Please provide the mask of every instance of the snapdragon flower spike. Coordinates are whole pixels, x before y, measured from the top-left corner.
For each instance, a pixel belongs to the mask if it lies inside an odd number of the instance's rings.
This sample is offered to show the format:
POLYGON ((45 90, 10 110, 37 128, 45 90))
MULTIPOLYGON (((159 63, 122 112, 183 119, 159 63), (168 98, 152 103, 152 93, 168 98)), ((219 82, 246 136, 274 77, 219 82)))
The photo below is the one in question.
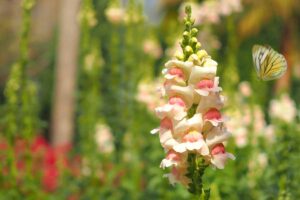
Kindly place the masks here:
MULTIPOLYGON (((193 178, 193 170, 202 170, 206 168, 206 163, 215 168, 223 169, 228 158, 234 159, 233 155, 226 152, 223 143, 231 136, 225 126, 225 119, 220 112, 224 105, 225 97, 221 95, 222 89, 219 85, 219 77, 216 76, 217 72, 217 62, 212 59, 205 50, 201 49, 201 45, 196 38, 198 30, 192 27, 193 23, 189 9, 187 9, 187 17, 185 20, 185 29, 181 43, 180 42, 183 51, 176 54, 177 59, 173 59, 167 62, 162 72, 165 80, 161 90, 163 96, 167 100, 166 104, 155 109, 157 117, 161 120, 160 127, 152 131, 152 133, 159 132, 159 140, 167 155, 162 161, 160 165, 161 168, 171 168, 171 172, 164 176, 168 177, 171 184, 180 183, 188 187, 191 183, 194 187, 201 187, 200 183, 202 178, 197 175, 203 174, 203 171, 195 172, 196 176, 193 178)), ((198 188, 197 191, 203 190, 198 188)))

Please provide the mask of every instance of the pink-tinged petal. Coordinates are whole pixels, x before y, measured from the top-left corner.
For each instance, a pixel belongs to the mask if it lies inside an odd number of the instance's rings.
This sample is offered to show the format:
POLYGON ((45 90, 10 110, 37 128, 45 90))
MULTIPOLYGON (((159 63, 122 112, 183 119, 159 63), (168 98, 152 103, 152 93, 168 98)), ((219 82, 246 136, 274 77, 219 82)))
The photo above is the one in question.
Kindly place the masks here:
POLYGON ((212 108, 208 110, 204 115, 204 120, 210 122, 213 126, 217 126, 221 123, 224 122, 224 119, 223 119, 221 114, 219 110, 215 108, 212 108))
POLYGON ((224 167, 228 158, 232 159, 233 160, 235 159, 234 155, 231 154, 226 152, 225 149, 224 145, 221 143, 214 145, 211 151, 212 159, 211 157, 211 162, 216 168, 220 169, 224 169, 224 167))
POLYGON ((215 108, 210 108, 204 115, 204 119, 207 120, 218 119, 218 120, 222 118, 221 114, 219 110, 215 108))
POLYGON ((231 135, 225 128, 221 127, 216 127, 211 130, 211 131, 207 133, 206 138, 206 144, 210 147, 216 144, 221 143, 227 140, 231 135))
POLYGON ((171 97, 169 100, 169 104, 172 105, 178 105, 182 107, 186 107, 186 105, 183 99, 179 97, 171 97))
POLYGON ((178 142, 174 139, 171 139, 167 140, 163 145, 162 143, 162 147, 168 150, 174 148, 174 146, 178 145, 178 142))
POLYGON ((167 73, 167 74, 164 75, 164 78, 168 80, 171 80, 176 78, 177 76, 176 75, 172 75, 167 73))
POLYGON ((189 80, 189 84, 195 85, 201 81, 199 80, 208 79, 213 79, 216 75, 217 67, 203 67, 195 66, 192 70, 189 80))
POLYGON ((187 186, 190 182, 190 181, 185 175, 187 172, 187 168, 185 167, 173 167, 171 171, 171 173, 163 175, 165 176, 163 177, 167 177, 169 180, 170 184, 174 185, 176 183, 180 183, 184 185, 185 186, 187 186))
POLYGON ((199 112, 202 113, 206 112, 209 108, 213 108, 220 109, 223 107, 224 103, 225 100, 223 96, 218 94, 219 93, 213 93, 205 97, 202 97, 201 100, 198 105, 196 112, 199 113, 199 112))
POLYGON ((235 156, 229 153, 221 153, 223 154, 219 154, 213 155, 211 162, 216 168, 220 169, 224 169, 226 163, 228 159, 228 158, 234 160, 235 160, 235 156))
POLYGON ((237 158, 232 154, 230 153, 226 153, 228 158, 232 160, 235 160, 237 158))
POLYGON ((190 151, 197 150, 201 149, 204 144, 204 142, 202 134, 196 131, 190 131, 190 132, 184 135, 181 140, 181 144, 180 142, 179 144, 174 146, 173 149, 177 152, 181 153, 186 151, 190 151))
POLYGON ((183 119, 183 118, 187 116, 187 113, 184 108, 183 108, 179 106, 175 105, 173 111, 173 119, 177 121, 179 121, 183 119))
POLYGON ((171 112, 171 111, 173 108, 174 107, 168 104, 163 105, 165 106, 158 107, 155 109, 156 115, 161 119, 167 116, 167 113, 171 112))
POLYGON ((208 96, 210 92, 216 93, 222 91, 222 88, 220 87, 218 87, 219 81, 219 77, 215 77, 214 79, 205 79, 201 80, 194 86, 195 88, 195 92, 201 96, 208 96))
POLYGON ((182 120, 177 123, 174 127, 173 132, 176 137, 182 136, 190 127, 187 119, 185 118, 182 119, 182 120))
POLYGON ((196 88, 199 89, 210 89, 214 87, 214 81, 209 79, 202 79, 204 80, 200 80, 196 85, 196 88))
POLYGON ((208 96, 209 95, 209 91, 208 90, 200 89, 195 89, 196 93, 200 95, 201 96, 208 96))
POLYGON ((225 153, 223 154, 214 155, 211 161, 211 162, 216 168, 220 169, 224 169, 227 159, 227 155, 225 153))
POLYGON ((168 69, 168 74, 178 77, 182 79, 185 79, 185 75, 183 70, 175 66, 173 67, 168 69))
POLYGON ((172 131, 170 130, 166 130, 165 128, 165 131, 160 131, 159 137, 160 139, 160 143, 163 144, 167 142, 168 140, 173 139, 172 131))
POLYGON ((169 130, 173 128, 173 124, 171 119, 166 117, 162 119, 160 124, 160 128, 162 129, 166 129, 169 130))
POLYGON ((208 67, 212 68, 217 67, 217 62, 210 58, 207 58, 204 63, 203 66, 204 67, 208 67))
POLYGON ((177 135, 181 135, 190 129, 199 130, 199 132, 202 128, 203 124, 202 116, 201 113, 196 113, 193 117, 187 120, 186 118, 183 119, 174 126, 174 134, 177 135))
POLYGON ((180 153, 182 153, 186 151, 186 147, 185 143, 181 143, 176 145, 172 148, 177 152, 180 153))
POLYGON ((199 142, 194 142, 190 143, 192 142, 187 142, 186 145, 186 149, 190 151, 194 150, 198 150, 201 149, 202 145, 203 147, 203 142, 197 141, 199 142))
POLYGON ((158 118, 162 119, 166 117, 171 118, 178 121, 184 118, 187 114, 186 110, 185 108, 178 105, 164 104, 166 105, 160 106, 162 107, 157 107, 155 110, 156 114, 158 117, 158 118))
POLYGON ((188 61, 184 62, 177 60, 171 60, 169 61, 165 64, 165 66, 167 69, 172 68, 175 66, 178 68, 182 69, 185 73, 187 78, 189 76, 191 71, 193 67, 193 62, 188 61))
POLYGON ((209 153, 209 149, 206 143, 204 143, 204 144, 198 152, 202 155, 204 156, 208 156, 210 152, 209 153))
POLYGON ((183 142, 195 142, 202 141, 203 139, 203 138, 202 134, 196 131, 192 131, 187 134, 185 135, 184 136, 182 139, 183 142))
POLYGON ((178 143, 174 138, 171 130, 164 129, 162 130, 161 130, 159 135, 160 141, 161 144, 163 148, 167 149, 171 149, 176 145, 178 145, 178 143))
POLYGON ((186 108, 190 108, 192 106, 193 102, 193 88, 189 86, 183 87, 184 86, 172 85, 167 86, 169 87, 165 87, 166 93, 169 97, 180 97, 185 102, 186 106, 186 108))
POLYGON ((201 130, 203 125, 203 121, 201 113, 197 113, 195 114, 194 115, 194 116, 188 120, 189 127, 194 129, 197 130, 201 130))
POLYGON ((160 165, 160 167, 164 169, 165 167, 176 166, 177 166, 183 163, 183 157, 185 157, 185 155, 180 154, 176 152, 173 150, 169 150, 165 159, 163 159, 160 165))
POLYGON ((152 134, 157 134, 159 132, 160 128, 159 127, 154 129, 153 129, 149 132, 152 134))
POLYGON ((211 154, 213 155, 222 154, 223 154, 227 151, 225 151, 225 146, 221 143, 217 144, 212 148, 211 154))

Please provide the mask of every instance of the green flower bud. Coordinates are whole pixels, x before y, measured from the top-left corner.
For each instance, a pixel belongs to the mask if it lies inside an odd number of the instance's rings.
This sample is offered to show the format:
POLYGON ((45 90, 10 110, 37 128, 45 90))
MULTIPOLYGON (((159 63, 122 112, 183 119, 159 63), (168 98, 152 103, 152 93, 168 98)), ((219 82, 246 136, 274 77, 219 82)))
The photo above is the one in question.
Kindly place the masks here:
POLYGON ((199 59, 201 59, 209 55, 207 53, 205 50, 201 50, 197 52, 197 57, 198 55, 199 59))
POLYGON ((191 43, 194 44, 196 44, 198 41, 196 37, 192 37, 191 39, 191 43))
POLYGON ((188 39, 189 37, 189 32, 185 31, 183 33, 183 37, 184 39, 188 39))
POLYGON ((192 53, 188 59, 190 61, 194 62, 194 63, 198 61, 199 59, 199 57, 195 54, 193 52, 193 55, 192 53))
POLYGON ((197 42, 196 47, 196 48, 198 51, 201 47, 201 43, 199 42, 197 42))
POLYGON ((192 36, 196 36, 198 33, 198 29, 196 28, 192 28, 191 33, 192 36))
POLYGON ((175 57, 179 60, 184 60, 184 56, 183 53, 182 53, 178 51, 175 53, 175 57))
POLYGON ((193 50, 191 46, 186 46, 185 48, 185 52, 189 54, 193 53, 193 50))
POLYGON ((190 21, 187 21, 185 24, 185 26, 188 28, 192 26, 190 25, 192 25, 190 21))

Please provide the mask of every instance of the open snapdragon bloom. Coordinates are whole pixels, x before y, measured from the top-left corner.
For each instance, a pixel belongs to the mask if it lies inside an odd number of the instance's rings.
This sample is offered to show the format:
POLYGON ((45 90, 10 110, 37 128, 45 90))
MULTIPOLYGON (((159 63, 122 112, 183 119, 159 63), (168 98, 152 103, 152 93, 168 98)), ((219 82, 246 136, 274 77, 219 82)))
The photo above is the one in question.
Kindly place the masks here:
POLYGON ((167 154, 160 164, 160 168, 171 168, 170 173, 166 174, 171 184, 180 183, 188 187, 192 185, 200 188, 199 183, 206 167, 210 165, 214 168, 223 169, 228 158, 234 159, 233 155, 225 151, 225 147, 223 143, 231 136, 225 125, 225 118, 221 112, 224 105, 225 97, 221 95, 222 89, 219 85, 219 77, 216 76, 218 63, 212 59, 205 50, 200 49, 201 45, 196 38, 198 30, 189 26, 193 23, 190 17, 190 12, 187 11, 188 16, 185 21, 188 24, 183 34, 182 46, 183 52, 176 55, 176 59, 173 59, 167 62, 162 72, 165 80, 161 91, 163 96, 168 101, 162 106, 155 108, 156 116, 161 120, 160 127, 151 131, 151 133, 159 133, 159 141, 167 154), (192 170, 204 170, 202 171, 190 171, 192 170), (193 174, 198 174, 194 177, 193 178, 193 174))
POLYGON ((229 158, 234 160, 236 158, 231 154, 226 152, 225 149, 224 145, 221 143, 219 143, 212 148, 211 152, 212 158, 211 157, 211 162, 213 165, 214 166, 219 169, 224 169, 227 159, 229 158))

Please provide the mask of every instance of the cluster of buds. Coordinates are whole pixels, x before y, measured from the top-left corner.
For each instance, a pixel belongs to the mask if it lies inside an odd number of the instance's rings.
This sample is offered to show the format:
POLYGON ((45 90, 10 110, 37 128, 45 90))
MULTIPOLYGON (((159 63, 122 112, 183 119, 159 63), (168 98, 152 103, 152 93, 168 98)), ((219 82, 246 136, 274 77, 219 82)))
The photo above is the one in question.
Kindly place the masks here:
POLYGON ((190 170, 205 169, 206 166, 211 165, 215 168, 223 169, 228 158, 234 159, 233 155, 226 152, 223 142, 227 140, 230 135, 226 130, 224 123, 225 119, 222 115, 220 111, 224 104, 224 97, 219 93, 223 90, 219 85, 219 77, 216 76, 217 64, 205 51, 200 49, 201 45, 196 38, 199 29, 193 28, 193 22, 191 19, 190 10, 188 6, 186 10, 187 16, 185 19, 185 29, 181 43, 183 52, 176 55, 176 59, 168 61, 165 65, 163 72, 165 80, 162 90, 162 94, 168 99, 168 103, 155 109, 157 117, 161 119, 160 127, 151 131, 152 134, 159 133, 160 142, 167 154, 160 164, 161 168, 171 167, 171 171, 167 176, 171 184, 178 183, 191 187, 197 180, 193 179, 193 174, 198 173, 190 170), (190 167, 194 163, 198 163, 201 167, 190 167))

